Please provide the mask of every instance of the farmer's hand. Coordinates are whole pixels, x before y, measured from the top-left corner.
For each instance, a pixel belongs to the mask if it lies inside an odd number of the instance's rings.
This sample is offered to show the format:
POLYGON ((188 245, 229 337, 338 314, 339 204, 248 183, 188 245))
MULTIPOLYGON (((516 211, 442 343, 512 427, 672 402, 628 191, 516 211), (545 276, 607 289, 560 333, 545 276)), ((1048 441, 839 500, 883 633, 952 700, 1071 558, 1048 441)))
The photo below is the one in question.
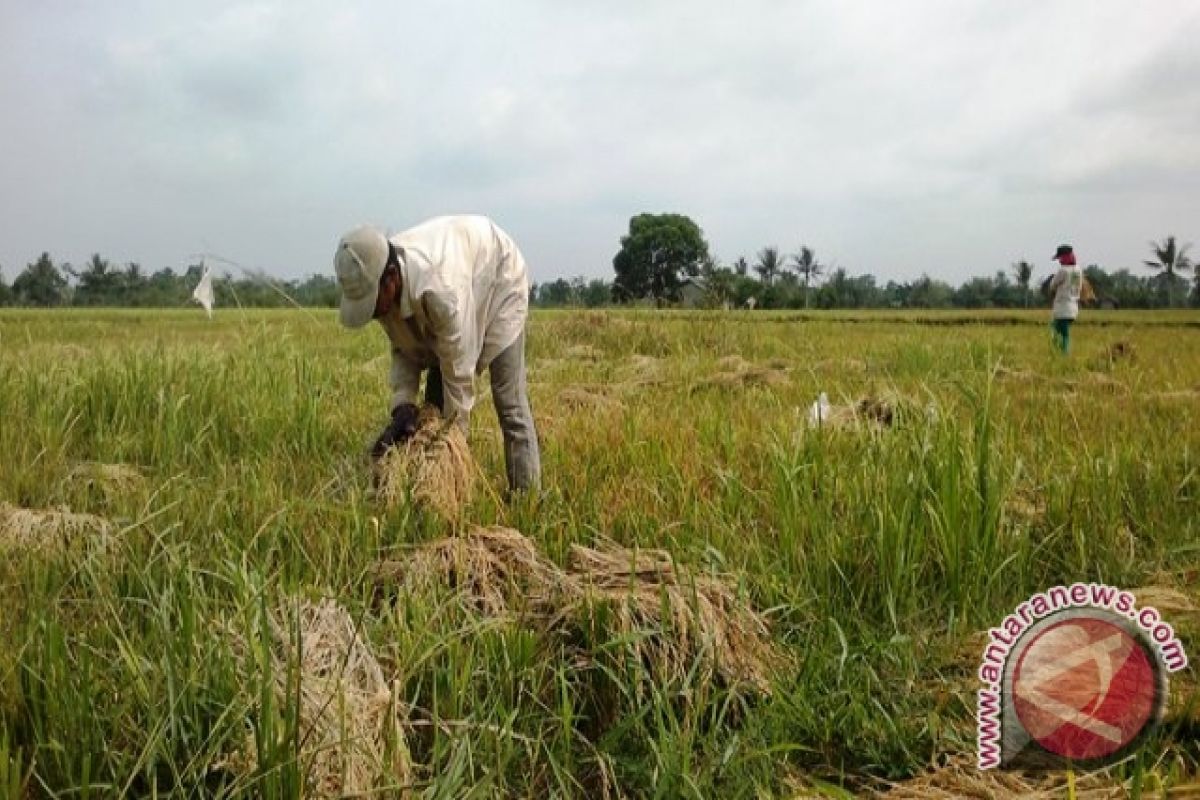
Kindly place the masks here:
POLYGON ((378 460, 392 446, 406 441, 414 435, 418 427, 418 410, 415 404, 402 404, 393 409, 391 421, 379 436, 371 450, 372 459, 378 460))

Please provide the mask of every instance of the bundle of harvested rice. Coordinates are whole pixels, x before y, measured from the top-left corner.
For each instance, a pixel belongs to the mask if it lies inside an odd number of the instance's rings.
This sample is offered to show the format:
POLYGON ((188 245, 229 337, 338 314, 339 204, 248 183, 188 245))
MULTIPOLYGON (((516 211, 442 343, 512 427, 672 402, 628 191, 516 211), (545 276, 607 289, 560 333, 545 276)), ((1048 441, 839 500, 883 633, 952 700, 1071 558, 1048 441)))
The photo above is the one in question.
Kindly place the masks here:
POLYGON ((603 356, 602 352, 593 346, 584 344, 572 346, 565 351, 564 356, 568 359, 576 361, 597 361, 601 360, 603 356))
POLYGON ((125 494, 141 489, 145 482, 145 478, 137 468, 129 465, 117 463, 81 462, 70 470, 67 479, 70 483, 97 490, 105 494, 125 494))
POLYGON ((1200 592, 1194 598, 1181 588, 1159 585, 1152 585, 1127 590, 1135 596, 1139 607, 1153 607, 1168 618, 1175 619, 1200 619, 1200 592))
POLYGON ((752 368, 754 365, 739 354, 733 354, 719 358, 716 364, 719 371, 726 372, 738 372, 752 368))
POLYGON ((1089 372, 1084 375, 1082 383, 1087 386, 1095 387, 1105 389, 1117 393, 1125 393, 1129 392, 1129 387, 1122 382, 1106 374, 1099 372, 1089 372))
POLYGON ((721 358, 717 363, 718 371, 697 383, 697 388, 720 387, 728 388, 748 386, 768 387, 786 384, 789 379, 786 367, 775 365, 758 366, 737 355, 721 358))
POLYGON ((625 379, 623 384, 634 387, 660 384, 663 380, 663 364, 662 360, 653 356, 641 354, 634 354, 623 369, 625 379))
POLYGON ((1019 525, 1028 527, 1041 525, 1044 521, 1048 510, 1045 495, 1040 490, 1028 488, 1019 488, 1003 501, 1002 509, 1006 517, 1019 525))
POLYGON ((1047 380, 1046 376, 1040 374, 1029 370, 1016 369, 1000 366, 995 369, 994 374, 996 378, 1009 381, 1027 383, 1032 383, 1041 382, 1047 380))
POLYGON ((654 356, 642 354, 635 354, 629 357, 629 367, 634 370, 641 371, 650 371, 657 370, 662 364, 662 360, 654 356))
POLYGON ((580 386, 569 386, 560 392, 558 398, 561 404, 574 411, 609 411, 623 408, 622 402, 618 399, 609 395, 580 386))
POLYGON ((596 549, 573 545, 568 571, 550 627, 572 638, 572 629, 593 627, 599 618, 595 609, 603 605, 607 636, 627 642, 636 657, 658 681, 680 680, 698 665, 705 681, 716 675, 728 684, 748 686, 765 693, 769 691, 769 677, 777 659, 771 647, 765 620, 739 598, 728 580, 708 575, 697 575, 676 565, 668 552, 661 550, 630 550, 612 546, 596 549))
MULTIPOLYGON (((849 429, 861 427, 881 429, 890 428, 902 422, 920 418, 920 407, 916 402, 896 394, 868 395, 848 404, 838 405, 820 401, 809 412, 809 426, 837 429, 849 429)), ((936 419, 937 413, 933 406, 927 406, 923 413, 927 419, 936 419)))
POLYGON ((380 563, 375 569, 376 580, 382 584, 396 583, 405 591, 426 590, 434 586, 447 586, 460 593, 476 611, 492 616, 505 615, 516 605, 536 605, 549 588, 562 582, 562 573, 540 554, 532 541, 515 530, 498 526, 484 527, 473 526, 463 534, 444 538, 420 546, 406 559, 380 563))
POLYGON ((433 511, 449 521, 457 521, 470 501, 477 469, 469 449, 465 434, 458 425, 443 421, 435 406, 425 406, 420 413, 418 430, 406 443, 390 448, 375 465, 378 496, 388 508, 393 508, 409 495, 416 504, 433 511))
POLYGON ((1200 400, 1200 389, 1185 389, 1183 390, 1176 390, 1156 392, 1152 392, 1141 396, 1147 396, 1153 399, 1169 401, 1193 401, 1200 400))
MULTIPOLYGON (((1043 772, 1031 773, 996 769, 981 771, 973 759, 962 756, 950 759, 946 764, 932 768, 924 774, 902 782, 883 784, 874 792, 874 796, 898 800, 956 800, 967 798, 974 800, 1015 800, 1019 798, 1047 799, 1065 797, 1071 779, 1066 772, 1043 772)), ((1120 780, 1103 772, 1077 774, 1074 779, 1074 790, 1071 796, 1085 800, 1128 797, 1128 791, 1120 780)))
POLYGON ((31 509, 14 506, 5 502, 0 502, 0 551, 21 551, 48 554, 65 552, 74 548, 97 545, 101 548, 106 546, 112 532, 112 526, 109 521, 96 515, 72 512, 66 509, 31 509))
MULTIPOLYGON (((382 785, 394 792, 412 783, 412 767, 401 724, 401 709, 378 661, 360 636, 349 613, 335 601, 326 599, 316 602, 297 600, 268 615, 270 650, 268 654, 276 701, 280 706, 298 700, 300 756, 308 796, 327 798, 369 795, 382 785)), ((240 752, 222 763, 222 767, 250 773, 258 766, 254 738, 251 734, 240 752)), ((235 634, 233 647, 247 665, 255 662, 250 643, 235 634)))
POLYGON ((1106 359, 1112 362, 1123 360, 1136 360, 1136 349, 1131 341, 1122 340, 1109 345, 1105 350, 1106 359))

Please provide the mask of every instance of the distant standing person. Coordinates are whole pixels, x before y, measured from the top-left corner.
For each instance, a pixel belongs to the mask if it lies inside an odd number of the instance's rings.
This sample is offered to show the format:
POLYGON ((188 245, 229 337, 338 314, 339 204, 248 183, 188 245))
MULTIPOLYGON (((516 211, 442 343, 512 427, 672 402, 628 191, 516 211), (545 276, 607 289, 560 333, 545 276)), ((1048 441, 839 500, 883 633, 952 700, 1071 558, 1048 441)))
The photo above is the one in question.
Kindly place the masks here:
POLYGON ((526 263, 513 239, 490 219, 482 216, 445 216, 432 219, 389 238, 376 229, 365 225, 348 232, 340 241, 333 261, 341 290, 340 321, 347 328, 360 328, 377 319, 389 338, 391 354, 391 420, 376 441, 371 454, 377 460, 390 447, 408 440, 417 430, 418 411, 416 399, 422 373, 427 371, 425 400, 466 431, 475 399, 473 377, 488 368, 493 399, 502 432, 509 488, 518 491, 536 488, 540 477, 540 457, 537 437, 528 397, 524 347, 530 285, 526 263))
POLYGON ((1064 354, 1069 352, 1071 324, 1078 317, 1080 297, 1083 286, 1083 275, 1076 262, 1072 247, 1066 244, 1058 246, 1054 258, 1059 264, 1059 269, 1049 282, 1048 289, 1053 298, 1052 325, 1054 340, 1064 354))

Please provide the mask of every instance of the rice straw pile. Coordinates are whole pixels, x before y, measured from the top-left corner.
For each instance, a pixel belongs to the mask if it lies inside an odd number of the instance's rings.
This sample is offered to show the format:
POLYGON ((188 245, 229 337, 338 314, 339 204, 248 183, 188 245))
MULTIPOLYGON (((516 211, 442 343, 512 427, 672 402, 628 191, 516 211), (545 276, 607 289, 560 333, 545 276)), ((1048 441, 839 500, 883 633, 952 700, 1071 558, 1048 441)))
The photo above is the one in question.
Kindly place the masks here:
POLYGON ((390 448, 375 465, 378 495, 386 507, 394 508, 408 495, 418 505, 431 510, 449 521, 457 521, 470 501, 477 471, 464 433, 458 425, 443 420, 435 407, 427 405, 421 409, 417 432, 407 442, 390 448))
POLYGON ((1030 370, 1014 369, 1001 366, 996 368, 994 374, 996 378, 1018 382, 1027 383, 1036 383, 1048 380, 1045 376, 1030 370))
POLYGON ((73 467, 67 477, 68 482, 98 490, 105 495, 114 494, 126 494, 142 488, 145 483, 145 477, 137 468, 129 465, 117 463, 81 462, 73 467))
MULTIPOLYGON (((416 549, 407 559, 381 563, 375 573, 381 584, 395 583, 410 591, 441 585, 455 590, 479 613, 500 617, 516 611, 544 633, 569 642, 604 640, 629 642, 632 653, 659 682, 681 679, 699 663, 704 681, 718 677, 727 684, 769 692, 769 676, 779 660, 771 646, 765 620, 738 597, 734 584, 725 577, 698 575, 676 564, 666 550, 630 550, 607 544, 602 550, 573 545, 565 572, 540 554, 533 542, 514 529, 473 527, 462 535, 443 538, 416 549), (601 615, 605 619, 603 630, 595 630, 601 615), (603 605, 610 613, 597 615, 603 605)), ((583 660, 591 659, 591 653, 579 653, 583 660)))
POLYGON ((654 356, 642 354, 633 354, 622 368, 626 384, 635 386, 660 384, 663 380, 664 366, 662 360, 654 356))
POLYGON ((788 374, 785 362, 773 360, 766 365, 755 365, 737 354, 720 358, 717 363, 718 371, 697 383, 697 388, 719 387, 732 388, 747 386, 776 386, 788 383, 788 374))
MULTIPOLYGON (((1027 772, 996 769, 981 771, 973 758, 963 756, 950 759, 947 764, 930 769, 926 773, 902 782, 886 784, 873 793, 874 796, 896 800, 958 800, 965 797, 974 800, 1015 800, 1022 798, 1049 800, 1068 796, 1068 775, 1064 772, 1027 772)), ((1118 778, 1101 773, 1080 772, 1075 776, 1073 797, 1083 800, 1096 800, 1129 797, 1128 790, 1118 778)))
POLYGON ((1105 349, 1104 354, 1108 361, 1113 362, 1127 359, 1131 361, 1136 360, 1136 349, 1131 341, 1121 340, 1110 345, 1105 349))
POLYGON ((113 528, 109 521, 96 515, 72 512, 66 509, 32 509, 15 506, 5 502, 0 502, 0 552, 13 551, 23 551, 47 554, 64 552, 77 547, 85 547, 89 544, 98 544, 102 547, 106 546, 113 528))
MULTIPOLYGON (((919 406, 913 401, 895 394, 866 395, 851 403, 840 405, 831 405, 821 410, 820 414, 810 413, 810 427, 816 427, 838 429, 849 429, 863 427, 882 429, 890 428, 903 421, 915 419, 919 412, 919 406)), ((932 418, 936 417, 936 410, 931 406, 924 410, 925 417, 932 418)))
POLYGON ((699 663, 705 682, 716 675, 730 685, 746 685, 765 693, 769 692, 769 676, 775 660, 764 619, 739 599, 729 581, 710 575, 697 575, 678 566, 666 550, 629 550, 610 545, 599 550, 573 545, 563 594, 550 626, 568 633, 573 626, 595 624, 597 605, 604 605, 611 611, 609 636, 629 642, 634 654, 657 680, 679 680, 699 663))
POLYGON ((562 582, 562 576, 556 566, 541 555, 532 541, 514 529, 495 526, 471 528, 463 534, 439 539, 417 548, 407 559, 383 562, 376 567, 375 576, 382 584, 395 583, 407 592, 442 585, 456 591, 477 611, 490 616, 504 616, 516 605, 528 605, 544 594, 547 588, 562 582))
MULTIPOLYGON (((357 631, 350 614, 334 600, 326 599, 316 602, 298 600, 267 616, 271 644, 269 656, 277 704, 293 703, 298 687, 289 681, 289 674, 298 675, 300 757, 309 796, 329 798, 370 794, 385 777, 388 785, 408 786, 412 780, 412 770, 401 724, 400 709, 381 667, 357 631)), ((258 768, 252 736, 242 752, 225 762, 226 766, 248 772, 258 768)), ((234 648, 250 661, 251 645, 235 635, 234 648)))
POLYGON ((603 354, 600 350, 593 346, 584 344, 580 344, 568 348, 564 353, 564 357, 571 361, 585 361, 594 362, 602 360, 603 354))
POLYGON ((575 411, 609 411, 623 408, 622 402, 618 399, 603 393, 594 391, 581 386, 570 386, 562 390, 558 396, 559 402, 566 407, 575 411))

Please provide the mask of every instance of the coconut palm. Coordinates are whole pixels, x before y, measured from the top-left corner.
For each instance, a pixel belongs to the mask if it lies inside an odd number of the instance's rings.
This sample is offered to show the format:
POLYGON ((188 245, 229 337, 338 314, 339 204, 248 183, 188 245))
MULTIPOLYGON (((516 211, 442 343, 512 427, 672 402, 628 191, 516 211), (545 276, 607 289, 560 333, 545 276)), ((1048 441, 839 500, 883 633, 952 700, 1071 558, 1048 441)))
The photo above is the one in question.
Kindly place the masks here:
POLYGON ((820 276, 824 268, 815 258, 815 253, 810 247, 801 245, 800 252, 792 256, 792 265, 797 274, 803 278, 805 307, 809 308, 809 288, 812 281, 820 276))
POLYGON ((1021 260, 1012 264, 1012 269, 1018 283, 1022 290, 1025 307, 1028 307, 1029 300, 1030 283, 1034 266, 1026 260, 1021 260))
POLYGON ((763 284, 768 285, 773 284, 775 278, 783 271, 784 261, 777 247, 771 246, 762 249, 758 254, 758 259, 753 269, 758 273, 763 284))
POLYGON ((1169 234, 1163 242, 1149 242, 1155 260, 1144 261, 1144 265, 1159 272, 1159 276, 1168 283, 1168 298, 1170 305, 1174 305, 1176 284, 1182 277, 1181 273, 1185 273, 1193 267, 1187 255, 1187 251, 1191 248, 1191 244, 1177 245, 1175 236, 1169 234))

